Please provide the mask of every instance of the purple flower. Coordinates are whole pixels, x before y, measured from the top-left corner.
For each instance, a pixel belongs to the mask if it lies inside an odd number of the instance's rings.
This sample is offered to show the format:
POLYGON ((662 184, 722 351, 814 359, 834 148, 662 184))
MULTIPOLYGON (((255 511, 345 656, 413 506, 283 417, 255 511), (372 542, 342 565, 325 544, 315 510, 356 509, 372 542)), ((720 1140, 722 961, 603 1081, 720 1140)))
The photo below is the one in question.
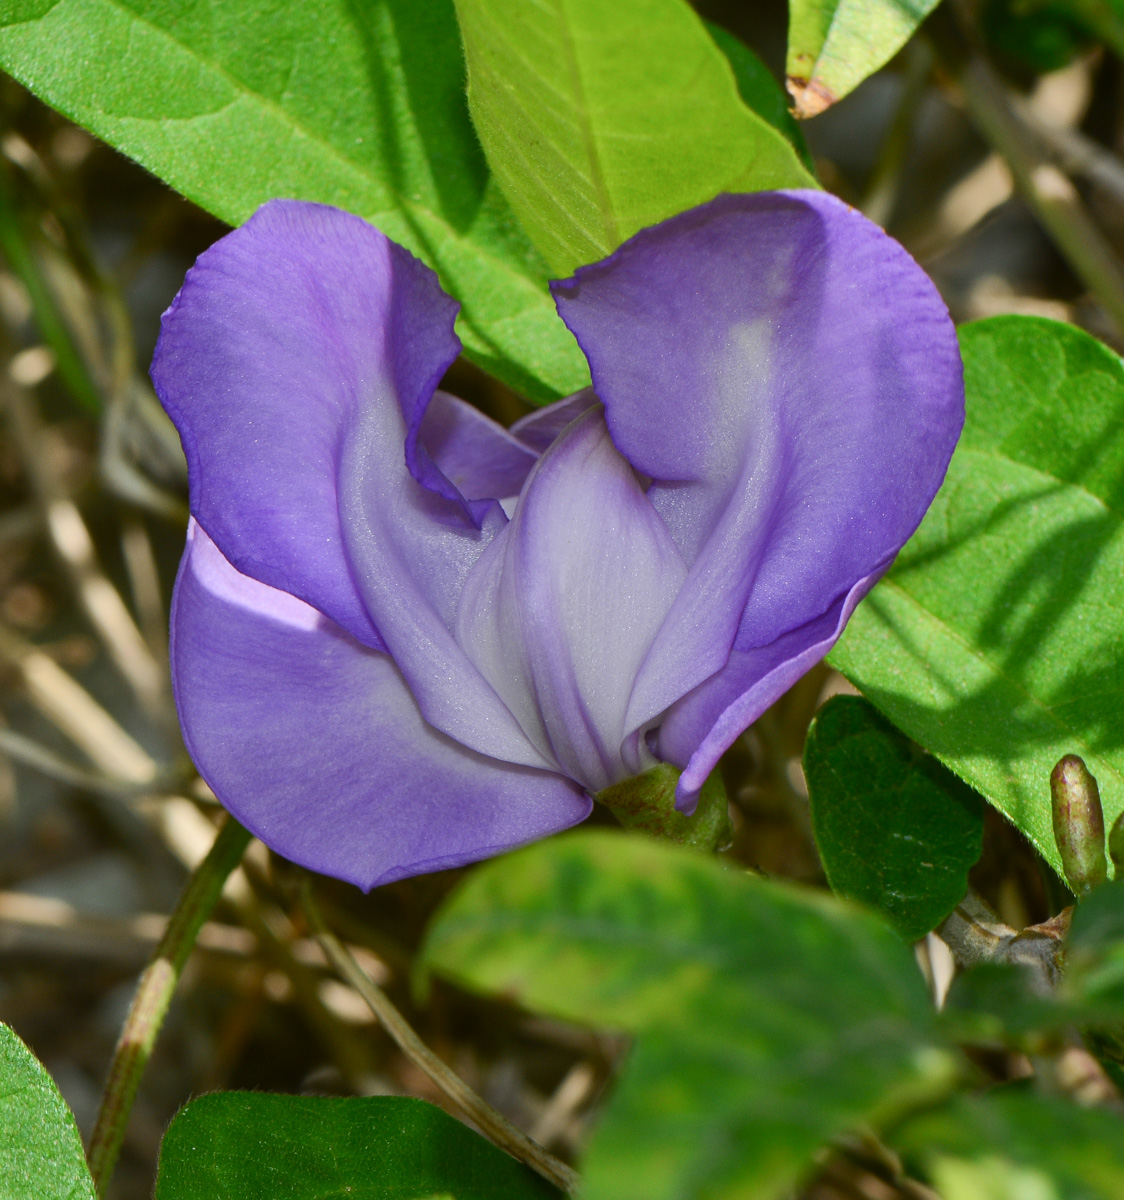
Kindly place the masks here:
POLYGON ((688 811, 708 774, 737 735, 829 649, 860 600, 916 527, 940 484, 963 421, 963 386, 955 333, 934 287, 895 241, 835 198, 813 191, 723 197, 638 234, 607 259, 552 287, 559 312, 589 359, 594 387, 504 428, 435 387, 461 347, 452 327, 457 308, 428 269, 361 219, 321 205, 275 200, 202 255, 165 318, 152 376, 188 454, 193 521, 174 599, 172 667, 186 743, 203 776, 234 815, 284 856, 366 887, 488 856, 578 823, 590 812, 590 794, 665 760, 682 768, 678 802, 688 811))

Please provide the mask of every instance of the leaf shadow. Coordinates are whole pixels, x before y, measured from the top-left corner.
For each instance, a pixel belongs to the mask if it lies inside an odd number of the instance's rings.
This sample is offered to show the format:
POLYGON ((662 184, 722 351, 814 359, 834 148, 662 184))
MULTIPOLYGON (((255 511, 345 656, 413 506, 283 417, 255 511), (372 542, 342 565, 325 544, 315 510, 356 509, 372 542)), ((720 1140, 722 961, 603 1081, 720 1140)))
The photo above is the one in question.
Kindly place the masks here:
POLYGON ((436 202, 439 215, 460 235, 471 227, 483 202, 490 173, 469 115, 465 87, 465 68, 452 0, 376 0, 346 0, 350 18, 363 43, 371 91, 377 105, 382 129, 382 155, 393 188, 402 199, 436 202))

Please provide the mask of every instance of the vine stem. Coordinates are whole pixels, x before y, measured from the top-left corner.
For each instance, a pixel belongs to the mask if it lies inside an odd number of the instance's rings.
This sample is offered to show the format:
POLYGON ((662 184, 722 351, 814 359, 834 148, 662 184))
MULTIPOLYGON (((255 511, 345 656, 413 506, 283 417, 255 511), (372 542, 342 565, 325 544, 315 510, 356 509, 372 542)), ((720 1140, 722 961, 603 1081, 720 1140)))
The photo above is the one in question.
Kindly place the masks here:
POLYGON ((115 1050, 88 1150, 88 1160, 98 1196, 104 1196, 117 1160, 136 1094, 181 974, 199 932, 221 894, 225 881, 240 861, 252 835, 231 817, 227 817, 208 853, 191 876, 148 966, 141 976, 115 1050))
POLYGON ((341 977, 357 991, 405 1056, 426 1074, 460 1112, 469 1119, 496 1145, 568 1194, 577 1194, 581 1183, 580 1177, 573 1169, 550 1154, 540 1145, 517 1128, 475 1092, 422 1041, 386 994, 363 970, 350 952, 327 927, 312 897, 310 883, 305 879, 300 890, 302 906, 309 923, 331 964, 341 977))

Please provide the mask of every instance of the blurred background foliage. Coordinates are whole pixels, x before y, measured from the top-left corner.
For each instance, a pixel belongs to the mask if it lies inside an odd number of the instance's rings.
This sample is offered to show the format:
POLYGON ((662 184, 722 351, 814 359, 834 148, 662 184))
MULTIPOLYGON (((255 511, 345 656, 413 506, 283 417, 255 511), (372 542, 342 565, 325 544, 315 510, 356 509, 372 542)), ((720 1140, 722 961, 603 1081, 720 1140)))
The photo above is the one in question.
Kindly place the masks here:
MULTIPOLYGON (((206 847, 213 798, 194 773, 178 738, 166 666, 167 608, 186 526, 186 474, 177 441, 146 380, 161 316, 191 263, 226 227, 38 101, 11 79, 0 79, 0 853, 0 1019, 13 1025, 45 1063, 88 1134, 111 1051, 136 980, 190 867, 206 847)), ((822 184, 885 225, 932 275, 958 322, 1001 313, 1038 314, 1078 324, 1119 350, 1124 340, 1118 321, 1051 239, 1001 149, 983 137, 945 56, 924 33, 853 93, 801 127, 822 184)), ((161 1132, 186 1096, 218 1088, 441 1097, 376 1024, 357 994, 334 978, 293 902, 285 869, 258 844, 200 941, 143 1084, 112 1193, 120 1200, 148 1197, 161 1132)), ((409 974, 427 919, 463 872, 449 872, 395 883, 368 897, 343 884, 319 881, 318 897, 334 927, 441 1056, 502 1112, 565 1160, 579 1152, 625 1043, 436 983, 424 1005, 413 1003, 409 974)), ((979 0, 960 9, 1018 116, 1076 184, 1075 199, 1115 254, 1124 249, 1124 8, 1111 0, 979 0)), ((723 763, 735 827, 729 856, 768 875, 827 886, 814 841, 801 759, 811 718, 831 695, 852 690, 833 670, 817 667, 740 739, 723 763)), ((1027 842, 990 808, 972 884, 1017 930, 1054 915, 1068 897, 1027 842)), ((824 1157, 808 1199, 925 1195, 859 1140, 824 1157)), ((700 12, 753 47, 778 77, 783 76, 787 14, 782 0, 707 0, 700 12)), ((462 359, 443 385, 506 423, 529 410, 519 396, 462 359)), ((1065 1088, 1111 1098, 1112 1084, 1077 1049, 1065 1063, 1065 1088)), ((979 1051, 979 1067, 995 1080, 1028 1073, 1025 1055, 979 1051)))

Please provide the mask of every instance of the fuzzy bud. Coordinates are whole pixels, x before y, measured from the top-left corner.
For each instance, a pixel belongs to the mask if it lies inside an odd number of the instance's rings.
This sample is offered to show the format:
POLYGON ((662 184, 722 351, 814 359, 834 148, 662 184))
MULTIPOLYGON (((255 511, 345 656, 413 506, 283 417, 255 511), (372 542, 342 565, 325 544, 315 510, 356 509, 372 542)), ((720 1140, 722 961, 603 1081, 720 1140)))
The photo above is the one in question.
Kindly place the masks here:
POLYGON ((1068 882, 1076 895, 1083 896, 1107 879, 1104 820, 1097 783, 1081 758, 1075 755, 1066 755, 1056 765, 1050 776, 1054 836, 1068 882))

